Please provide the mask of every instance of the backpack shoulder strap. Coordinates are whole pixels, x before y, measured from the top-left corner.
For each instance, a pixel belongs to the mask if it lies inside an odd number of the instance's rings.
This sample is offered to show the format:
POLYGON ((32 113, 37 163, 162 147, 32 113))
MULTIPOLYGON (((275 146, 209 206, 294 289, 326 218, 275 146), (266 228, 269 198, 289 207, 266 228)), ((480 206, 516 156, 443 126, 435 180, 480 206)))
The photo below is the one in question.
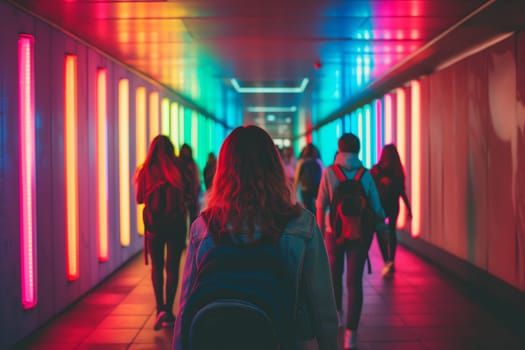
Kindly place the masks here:
POLYGON ((340 182, 342 182, 346 180, 347 178, 339 165, 334 164, 332 168, 335 174, 339 181, 340 182))
POLYGON ((354 176, 353 180, 357 181, 361 181, 360 180, 365 171, 365 168, 364 167, 360 167, 357 171, 355 175, 354 176))

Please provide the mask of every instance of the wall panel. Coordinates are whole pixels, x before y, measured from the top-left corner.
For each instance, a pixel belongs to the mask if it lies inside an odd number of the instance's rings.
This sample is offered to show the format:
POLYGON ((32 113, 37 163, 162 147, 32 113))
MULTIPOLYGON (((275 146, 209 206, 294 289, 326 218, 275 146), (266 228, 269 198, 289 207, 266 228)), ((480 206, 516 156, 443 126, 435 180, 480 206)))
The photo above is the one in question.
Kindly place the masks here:
POLYGON ((449 70, 445 70, 441 74, 432 76, 430 80, 430 91, 431 97, 429 105, 429 164, 430 180, 429 185, 430 203, 429 207, 431 212, 430 219, 430 230, 429 235, 430 241, 438 247, 445 248, 446 244, 444 236, 446 228, 444 225, 444 205, 443 201, 444 183, 445 162, 446 154, 444 139, 445 139, 444 128, 447 118, 451 113, 449 101, 450 95, 452 75, 449 70))
POLYGON ((517 156, 517 188, 516 192, 517 214, 517 232, 516 243, 517 265, 518 284, 521 289, 525 291, 525 181, 522 180, 525 179, 525 33, 521 32, 518 36, 517 45, 517 99, 517 156))
POLYGON ((487 80, 487 55, 477 55, 469 59, 468 70, 467 103, 468 101, 468 128, 467 132, 468 146, 467 191, 466 195, 467 245, 466 259, 480 268, 486 269, 488 265, 487 258, 488 221, 489 211, 487 196, 488 185, 487 180, 488 156, 488 143, 487 139, 489 116, 487 80))
POLYGON ((429 184, 430 178, 430 157, 428 156, 430 151, 430 140, 429 135, 430 119, 429 115, 430 103, 430 81, 427 76, 420 79, 421 97, 420 141, 421 145, 421 186, 420 184, 421 192, 420 223, 421 227, 420 234, 424 239, 429 240, 430 226, 430 188, 429 184))
POLYGON ((516 64, 514 56, 514 40, 507 40, 488 51, 488 88, 490 117, 489 121, 488 138, 488 201, 490 209, 488 220, 489 239, 488 244, 488 268, 489 272, 510 283, 516 283, 516 207, 515 195, 517 188, 517 139, 516 116, 516 64))
MULTIPOLYGON (((54 175, 53 162, 54 154, 51 150, 51 146, 54 142, 53 135, 52 111, 53 107, 52 102, 53 89, 39 89, 35 95, 36 117, 39 125, 36 130, 36 166, 38 170, 37 177, 37 224, 38 246, 38 292, 40 301, 38 305, 39 319, 46 320, 54 314, 55 306, 53 299, 55 291, 53 284, 54 278, 52 269, 44 267, 53 266, 56 258, 54 248, 54 239, 55 233, 53 216, 54 206, 50 205, 53 201, 53 186, 48 185, 53 183, 54 175)), ((38 43, 35 47, 35 81, 36 87, 41 86, 53 79, 53 69, 42 69, 42 67, 52 67, 52 31, 48 25, 38 22, 36 26, 35 37, 38 38, 38 43)))

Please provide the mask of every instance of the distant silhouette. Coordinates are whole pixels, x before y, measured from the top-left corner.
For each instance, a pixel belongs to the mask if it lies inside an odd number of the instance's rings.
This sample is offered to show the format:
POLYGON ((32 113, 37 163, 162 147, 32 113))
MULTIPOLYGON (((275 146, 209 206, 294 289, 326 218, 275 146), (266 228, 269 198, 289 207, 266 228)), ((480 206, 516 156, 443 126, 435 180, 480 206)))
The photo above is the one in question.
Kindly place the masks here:
POLYGON ((192 148, 187 144, 183 144, 180 149, 179 156, 183 164, 183 175, 188 185, 189 190, 186 193, 186 202, 189 212, 190 223, 194 221, 199 212, 199 199, 201 191, 200 172, 198 167, 192 156, 192 148))
POLYGON ((216 169, 216 158, 214 152, 209 152, 207 162, 204 168, 203 172, 205 187, 207 191, 211 188, 216 169))
POLYGON ((318 152, 314 145, 310 143, 305 146, 297 163, 294 183, 296 187, 300 189, 302 205, 313 213, 315 213, 315 198, 317 194, 321 177, 322 169, 318 159, 318 152))

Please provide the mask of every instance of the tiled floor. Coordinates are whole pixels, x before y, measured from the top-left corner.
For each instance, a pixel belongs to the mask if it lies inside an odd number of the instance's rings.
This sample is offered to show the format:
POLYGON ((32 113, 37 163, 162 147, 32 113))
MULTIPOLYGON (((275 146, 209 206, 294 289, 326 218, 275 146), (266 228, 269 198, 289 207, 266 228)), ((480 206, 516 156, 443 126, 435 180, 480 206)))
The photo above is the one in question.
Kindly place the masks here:
MULTIPOLYGON (((395 275, 389 279, 381 278, 382 263, 374 241, 370 254, 374 273, 365 276, 365 300, 359 332, 358 345, 360 350, 415 350, 426 349, 430 350, 525 349, 525 322, 512 319, 504 313, 473 300, 468 289, 403 247, 399 248, 395 275)), ((44 328, 18 345, 16 349, 51 349, 55 350, 78 349, 97 349, 106 350, 129 349, 171 349, 172 331, 168 329, 157 331, 152 330, 155 313, 151 283, 149 277, 149 267, 145 266, 140 254, 115 275, 44 328)))

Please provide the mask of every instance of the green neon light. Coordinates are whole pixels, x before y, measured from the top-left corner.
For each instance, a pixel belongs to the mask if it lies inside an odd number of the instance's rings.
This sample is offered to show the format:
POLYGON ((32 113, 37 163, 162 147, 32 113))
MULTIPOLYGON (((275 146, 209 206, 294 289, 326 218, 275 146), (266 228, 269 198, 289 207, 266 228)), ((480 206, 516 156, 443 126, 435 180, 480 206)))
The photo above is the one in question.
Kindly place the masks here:
POLYGON ((309 82, 309 78, 304 78, 300 86, 298 87, 241 87, 236 79, 234 77, 230 80, 235 90, 239 93, 303 93, 307 86, 309 82))

